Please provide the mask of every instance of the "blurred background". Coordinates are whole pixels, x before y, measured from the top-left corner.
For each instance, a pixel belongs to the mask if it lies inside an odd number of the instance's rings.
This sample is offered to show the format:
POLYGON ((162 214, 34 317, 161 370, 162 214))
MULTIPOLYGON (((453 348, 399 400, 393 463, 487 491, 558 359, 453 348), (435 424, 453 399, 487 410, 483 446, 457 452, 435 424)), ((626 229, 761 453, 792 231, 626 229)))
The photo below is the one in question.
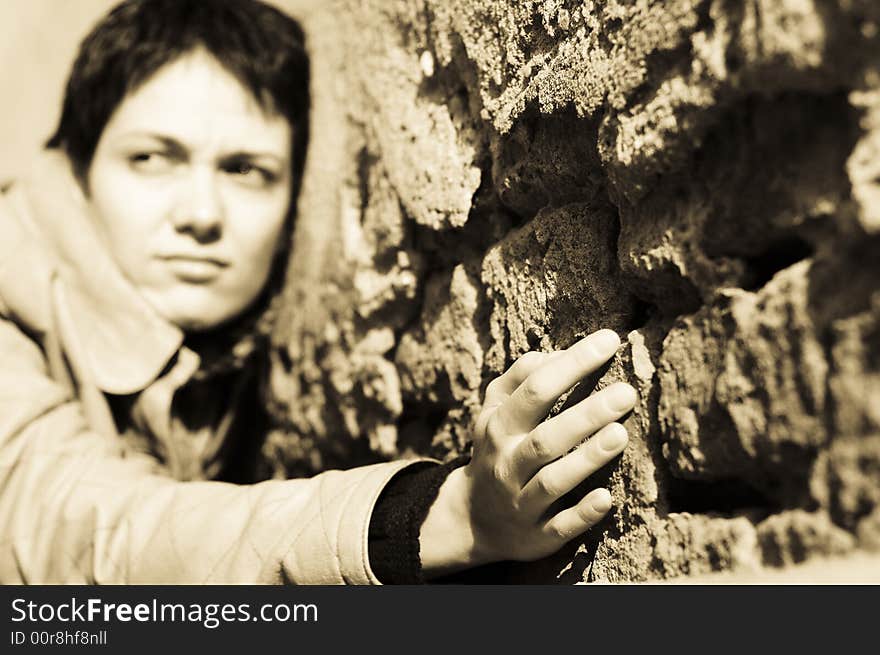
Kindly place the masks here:
POLYGON ((8 0, 0 4, 0 61, 5 62, 0 69, 0 88, 4 89, 2 105, 0 109, 0 180, 12 178, 22 170, 22 166, 41 146, 53 130, 60 110, 63 86, 79 42, 100 16, 114 4, 116 0, 78 0, 74 2, 60 2, 56 0, 8 0))

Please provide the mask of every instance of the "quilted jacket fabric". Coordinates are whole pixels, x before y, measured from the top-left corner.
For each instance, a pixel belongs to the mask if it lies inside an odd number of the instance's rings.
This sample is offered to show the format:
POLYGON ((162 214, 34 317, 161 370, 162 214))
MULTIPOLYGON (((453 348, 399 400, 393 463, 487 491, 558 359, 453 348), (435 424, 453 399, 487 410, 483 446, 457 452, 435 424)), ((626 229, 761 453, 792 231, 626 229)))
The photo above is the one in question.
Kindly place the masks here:
MULTIPOLYGON (((0 583, 255 583, 356 584, 379 583, 368 562, 368 531, 372 509, 388 480, 412 462, 395 462, 321 474, 313 478, 242 485, 198 479, 172 471, 152 452, 119 435, 107 394, 134 396, 143 418, 141 438, 174 441, 174 401, 198 366, 198 356, 183 346, 183 333, 157 315, 126 280, 99 241, 62 155, 46 154, 30 174, 0 197, 0 542, 0 583)), ((219 418, 201 450, 216 453, 228 422, 219 418)))

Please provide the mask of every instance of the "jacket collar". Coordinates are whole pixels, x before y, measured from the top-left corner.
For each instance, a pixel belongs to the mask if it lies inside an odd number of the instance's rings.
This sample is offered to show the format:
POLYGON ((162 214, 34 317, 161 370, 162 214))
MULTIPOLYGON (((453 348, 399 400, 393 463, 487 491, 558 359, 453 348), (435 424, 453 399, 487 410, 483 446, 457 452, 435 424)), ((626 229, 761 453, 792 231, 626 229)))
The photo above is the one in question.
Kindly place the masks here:
POLYGON ((56 297, 67 315, 95 384, 104 391, 115 394, 128 394, 140 391, 156 379, 183 343, 183 332, 159 315, 121 272, 102 241, 65 156, 49 151, 39 158, 21 186, 30 218, 51 255, 62 290, 56 297))

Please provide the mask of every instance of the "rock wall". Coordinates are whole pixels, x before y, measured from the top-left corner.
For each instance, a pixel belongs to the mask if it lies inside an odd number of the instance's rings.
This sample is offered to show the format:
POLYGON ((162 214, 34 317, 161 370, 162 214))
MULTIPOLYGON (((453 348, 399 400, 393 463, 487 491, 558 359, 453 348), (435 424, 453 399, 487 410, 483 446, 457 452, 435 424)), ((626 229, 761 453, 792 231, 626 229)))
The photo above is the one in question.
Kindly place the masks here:
POLYGON ((580 542, 543 562, 498 568, 506 580, 521 582, 642 580, 786 566, 817 556, 880 548, 880 6, 873 0, 629 0, 331 0, 303 13, 314 53, 313 136, 284 314, 275 335, 272 405, 278 426, 264 448, 278 475, 300 474, 418 453, 444 458, 468 450, 469 428, 487 383, 526 351, 562 348, 601 326, 617 330, 626 346, 599 379, 584 381, 574 398, 622 378, 640 390, 641 403, 626 422, 632 441, 622 459, 597 475, 615 496, 615 513, 580 542))

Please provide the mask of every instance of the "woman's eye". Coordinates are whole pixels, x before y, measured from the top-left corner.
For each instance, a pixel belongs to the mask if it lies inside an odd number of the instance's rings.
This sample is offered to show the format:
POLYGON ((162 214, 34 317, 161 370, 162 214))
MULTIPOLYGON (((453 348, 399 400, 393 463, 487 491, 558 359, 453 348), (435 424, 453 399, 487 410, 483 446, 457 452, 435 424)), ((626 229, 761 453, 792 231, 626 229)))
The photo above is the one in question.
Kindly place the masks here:
POLYGON ((229 171, 237 175, 241 175, 245 176, 257 171, 256 168, 250 164, 244 163, 239 163, 231 166, 229 171))
POLYGON ((277 177, 269 170, 245 161, 234 161, 222 165, 223 172, 244 183, 257 186, 262 186, 271 184, 277 177))
POLYGON ((158 173, 167 171, 172 165, 172 159, 163 153, 157 152, 137 152, 132 154, 128 158, 129 164, 137 171, 148 173, 158 173))

